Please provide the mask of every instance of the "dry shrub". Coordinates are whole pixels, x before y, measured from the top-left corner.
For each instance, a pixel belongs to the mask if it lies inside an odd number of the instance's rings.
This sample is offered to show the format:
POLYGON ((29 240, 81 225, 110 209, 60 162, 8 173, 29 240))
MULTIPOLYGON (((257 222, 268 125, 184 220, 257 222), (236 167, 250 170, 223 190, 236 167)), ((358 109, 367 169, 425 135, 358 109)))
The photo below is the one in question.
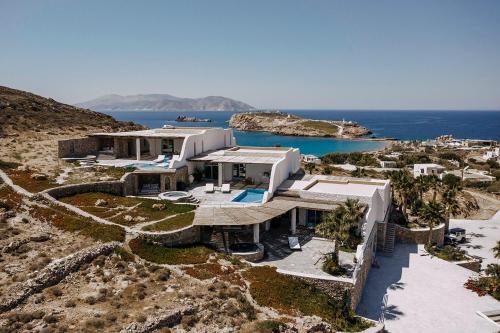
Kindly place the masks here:
POLYGON ((181 324, 184 329, 188 331, 190 331, 190 328, 194 327, 198 321, 199 319, 194 315, 184 315, 181 320, 181 324))

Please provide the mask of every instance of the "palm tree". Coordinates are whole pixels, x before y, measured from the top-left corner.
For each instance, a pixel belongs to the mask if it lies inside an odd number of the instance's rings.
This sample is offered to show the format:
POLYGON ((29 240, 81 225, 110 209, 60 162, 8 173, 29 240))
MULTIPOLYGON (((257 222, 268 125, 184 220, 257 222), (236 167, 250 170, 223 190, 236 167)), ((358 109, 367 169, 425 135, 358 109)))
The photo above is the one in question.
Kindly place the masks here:
POLYGON ((420 201, 423 201, 423 194, 429 190, 430 186, 427 177, 423 176, 420 176, 415 179, 415 183, 414 184, 417 192, 418 192, 420 201))
POLYGON ((500 279, 500 265, 496 264, 488 264, 486 269, 485 272, 488 275, 493 277, 497 279, 500 279))
POLYGON ((457 198, 457 191, 456 189, 446 188, 442 195, 442 204, 444 205, 446 217, 445 220, 445 232, 449 232, 449 224, 451 216, 459 213, 461 207, 459 202, 457 198))
POLYGON ((442 204, 435 201, 432 201, 423 205, 419 212, 419 216, 422 220, 426 222, 429 227, 428 247, 432 245, 432 235, 434 226, 444 222, 445 210, 442 204))
POLYGON ((492 249, 494 253, 494 257, 496 258, 500 258, 500 241, 497 241, 497 245, 492 249))
POLYGON ((347 200, 344 205, 345 207, 345 217, 349 222, 352 225, 357 225, 359 231, 360 229, 360 223, 364 215, 365 205, 361 204, 358 199, 347 199, 347 200))
POLYGON ((438 189, 440 185, 440 180, 437 176, 433 175, 426 175, 425 177, 428 184, 429 188, 433 190, 433 194, 432 201, 436 201, 437 193, 438 189))
POLYGON ((400 209, 405 219, 408 220, 407 213, 406 211, 408 198, 411 193, 414 189, 414 180, 409 171, 406 170, 402 171, 396 171, 390 174, 389 176, 391 180, 392 185, 398 194, 400 198, 400 209))
POLYGON ((305 164, 305 168, 308 172, 309 170, 309 172, 311 175, 314 170, 315 170, 316 166, 314 163, 309 163, 311 162, 305 164))

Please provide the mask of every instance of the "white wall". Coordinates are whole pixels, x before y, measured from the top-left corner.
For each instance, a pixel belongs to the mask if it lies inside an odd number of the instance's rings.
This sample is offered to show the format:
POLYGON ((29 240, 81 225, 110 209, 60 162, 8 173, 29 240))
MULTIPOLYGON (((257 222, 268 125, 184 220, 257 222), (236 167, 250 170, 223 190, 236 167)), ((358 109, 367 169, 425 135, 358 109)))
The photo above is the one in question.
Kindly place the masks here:
POLYGON ((284 180, 288 179, 289 175, 295 173, 299 170, 301 158, 299 149, 292 149, 287 152, 285 156, 273 165, 271 172, 271 178, 269 187, 268 191, 270 194, 269 199, 272 195, 281 184, 284 180))
POLYGON ((254 182, 259 183, 269 183, 270 177, 266 178, 265 179, 264 174, 266 171, 269 175, 271 174, 272 164, 246 164, 246 173, 247 177, 252 178, 254 182))
POLYGON ((187 159, 202 153, 202 147, 204 152, 212 150, 221 149, 227 147, 231 147, 235 145, 235 140, 232 133, 232 129, 215 128, 211 129, 208 129, 202 133, 190 135, 185 137, 179 157, 171 159, 169 168, 177 168, 186 165, 187 159))

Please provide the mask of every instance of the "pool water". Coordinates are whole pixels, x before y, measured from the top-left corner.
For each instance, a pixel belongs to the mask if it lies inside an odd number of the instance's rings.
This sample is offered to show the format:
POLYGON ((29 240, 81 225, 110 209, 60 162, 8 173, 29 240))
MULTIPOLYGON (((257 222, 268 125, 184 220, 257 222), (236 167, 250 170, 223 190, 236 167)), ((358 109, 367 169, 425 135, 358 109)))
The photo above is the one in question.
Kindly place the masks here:
POLYGON ((258 203, 262 202, 263 197, 265 190, 263 189, 247 189, 234 198, 233 197, 232 202, 254 203, 258 203))
POLYGON ((133 163, 126 166, 129 167, 133 167, 139 169, 145 170, 159 168, 168 168, 169 166, 169 162, 167 159, 166 161, 159 163, 133 163))

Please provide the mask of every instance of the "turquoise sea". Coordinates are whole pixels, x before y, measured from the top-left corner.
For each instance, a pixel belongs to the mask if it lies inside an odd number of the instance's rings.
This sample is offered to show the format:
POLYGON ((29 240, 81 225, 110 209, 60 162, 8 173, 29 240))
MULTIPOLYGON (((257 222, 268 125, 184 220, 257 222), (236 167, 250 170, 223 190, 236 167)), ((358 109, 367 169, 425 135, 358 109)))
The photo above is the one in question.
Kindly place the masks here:
MULTIPOLYGON (((371 111, 337 110, 282 110, 300 116, 313 119, 352 120, 368 128, 378 137, 393 137, 399 139, 429 139, 445 134, 451 134, 458 138, 475 138, 500 140, 500 111, 385 111, 375 110, 371 111)), ((280 145, 299 148, 303 154, 313 154, 319 156, 332 152, 370 151, 383 148, 384 144, 380 142, 353 140, 342 140, 327 138, 317 138, 286 136, 280 136, 268 133, 235 131, 236 140, 239 145, 268 146, 280 145)), ((179 126, 222 127, 228 127, 228 120, 234 112, 216 111, 189 112, 121 111, 100 111, 111 115, 119 120, 136 122, 152 128, 156 128, 168 124, 179 126), (209 123, 176 123, 175 118, 179 115, 194 116, 200 118, 208 118, 213 121, 209 123)))

